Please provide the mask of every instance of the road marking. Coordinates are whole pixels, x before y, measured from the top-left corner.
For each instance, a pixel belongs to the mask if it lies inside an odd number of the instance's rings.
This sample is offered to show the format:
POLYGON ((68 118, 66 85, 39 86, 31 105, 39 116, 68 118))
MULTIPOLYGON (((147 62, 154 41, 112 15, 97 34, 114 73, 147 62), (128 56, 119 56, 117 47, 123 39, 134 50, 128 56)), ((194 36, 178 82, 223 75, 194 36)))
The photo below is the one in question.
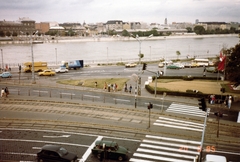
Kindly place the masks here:
POLYGON ((48 136, 46 135, 42 137, 47 138, 67 138, 71 136, 72 135, 66 135, 52 136, 48 136))
POLYGON ((48 141, 34 140, 19 139, 0 139, 0 141, 11 141, 16 142, 14 141, 19 142, 28 142, 43 143, 53 144, 66 145, 72 146, 87 147, 87 148, 90 146, 86 145, 76 144, 68 143, 58 142, 48 141))
POLYGON ((156 161, 144 160, 138 159, 132 158, 131 157, 130 162, 154 162, 156 161))
POLYGON ((33 92, 37 92, 40 93, 38 92, 44 93, 48 93, 48 91, 45 91, 33 90, 33 92))
POLYGON ((101 97, 99 96, 87 95, 83 95, 86 97, 99 98, 101 97))
POLYGON ((81 159, 83 162, 86 161, 86 160, 89 156, 91 153, 92 148, 95 146, 95 142, 99 140, 102 140, 103 136, 98 136, 96 139, 87 150, 82 157, 82 159, 81 159))
MULTIPOLYGON (((183 160, 171 158, 162 157, 158 156, 151 155, 136 153, 134 153, 133 156, 135 156, 143 158, 148 158, 156 160, 160 161, 159 160, 166 161, 170 161, 185 162, 191 162, 194 160, 188 161, 190 160, 183 160)), ((130 160, 131 162, 131 159, 130 160)))
POLYGON ((70 95, 74 95, 76 94, 68 93, 61 93, 59 94, 70 95))
POLYGON ((133 156, 129 161, 132 162, 140 162, 143 157, 145 159, 141 162, 147 162, 166 161, 189 162, 192 162, 195 157, 200 154, 198 151, 198 146, 199 146, 201 142, 200 141, 196 141, 181 139, 172 138, 159 136, 150 135, 146 135, 142 142, 137 149, 133 156))
POLYGON ((151 138, 161 140, 172 141, 186 143, 195 144, 199 145, 202 143, 200 141, 196 141, 188 140, 181 139, 171 138, 158 136, 148 135, 146 135, 146 138, 151 138))
POLYGON ((201 117, 205 117, 205 112, 202 111, 196 106, 187 105, 176 103, 173 102, 166 111, 167 112, 177 113, 182 114, 194 116, 201 117))
POLYGON ((119 99, 113 98, 113 100, 119 101, 130 102, 130 100, 119 99))

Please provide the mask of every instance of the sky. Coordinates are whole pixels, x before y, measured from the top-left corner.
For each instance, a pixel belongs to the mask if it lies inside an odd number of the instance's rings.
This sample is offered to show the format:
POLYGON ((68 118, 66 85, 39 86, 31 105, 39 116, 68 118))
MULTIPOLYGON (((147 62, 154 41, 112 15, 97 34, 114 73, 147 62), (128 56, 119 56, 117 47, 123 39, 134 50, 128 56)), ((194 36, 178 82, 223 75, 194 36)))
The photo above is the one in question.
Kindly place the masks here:
POLYGON ((28 17, 32 20, 36 20, 36 23, 43 22, 56 22, 60 23, 69 22, 77 22, 82 24, 83 22, 90 23, 97 23, 101 22, 105 23, 109 20, 121 20, 124 22, 135 22, 156 23, 163 24, 166 17, 169 25, 173 22, 186 22, 195 23, 196 18, 201 22, 207 22, 211 21, 218 22, 240 22, 240 0, 0 0, 0 21, 6 20, 7 21, 15 21, 23 17, 28 17))

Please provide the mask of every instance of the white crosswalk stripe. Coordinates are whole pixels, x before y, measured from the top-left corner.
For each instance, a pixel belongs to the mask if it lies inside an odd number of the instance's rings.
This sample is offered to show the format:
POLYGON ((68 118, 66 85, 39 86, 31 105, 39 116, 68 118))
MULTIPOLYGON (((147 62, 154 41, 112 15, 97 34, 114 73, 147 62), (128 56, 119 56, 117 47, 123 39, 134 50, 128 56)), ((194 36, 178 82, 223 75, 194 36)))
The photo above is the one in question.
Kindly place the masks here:
POLYGON ((204 125, 205 124, 203 124, 192 122, 181 120, 169 118, 161 117, 159 117, 159 119, 155 121, 153 125, 165 127, 181 129, 187 130, 194 131, 202 132, 204 125))
MULTIPOLYGON (((133 155, 133 157, 128 161, 133 162, 193 162, 197 155, 199 155, 199 148, 201 143, 199 138, 199 141, 195 141, 183 139, 171 138, 167 137, 150 135, 146 135, 139 147, 133 155)), ((188 131, 193 131, 202 132, 203 130, 204 125, 203 123, 199 123, 188 121, 170 118, 168 118, 160 116, 154 123, 153 125, 163 127, 173 128, 174 130, 178 129, 182 129, 188 131)))
POLYGON ((146 135, 145 139, 142 142, 139 147, 133 155, 133 157, 128 161, 133 162, 163 162, 161 161, 168 162, 192 162, 194 158, 198 155, 199 155, 198 149, 200 145, 200 141, 195 141, 180 139, 166 137, 162 137, 150 135, 146 135))
POLYGON ((185 105, 183 104, 176 103, 172 103, 166 111, 167 112, 169 112, 181 114, 194 116, 201 117, 205 117, 205 112, 201 110, 196 106, 185 105))

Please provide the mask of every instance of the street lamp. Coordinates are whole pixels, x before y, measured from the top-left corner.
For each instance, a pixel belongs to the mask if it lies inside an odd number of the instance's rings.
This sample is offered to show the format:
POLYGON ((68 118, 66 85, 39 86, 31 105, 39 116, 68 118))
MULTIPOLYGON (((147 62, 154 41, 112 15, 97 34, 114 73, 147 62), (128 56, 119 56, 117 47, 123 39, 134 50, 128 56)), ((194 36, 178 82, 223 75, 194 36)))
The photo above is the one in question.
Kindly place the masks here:
POLYGON ((57 48, 55 48, 56 60, 56 66, 57 64, 57 48))
POLYGON ((3 58, 3 50, 1 48, 1 52, 2 62, 2 71, 4 69, 3 58))
MULTIPOLYGON (((143 56, 145 55, 141 54, 141 45, 142 41, 146 40, 147 39, 152 37, 154 35, 152 34, 150 35, 144 39, 141 40, 141 38, 140 40, 138 35, 134 36, 135 35, 131 34, 132 37, 136 39, 139 43, 139 56, 138 54, 139 58, 138 66, 139 68, 139 74, 137 75, 140 75, 140 68, 141 58, 145 57, 143 56)), ((141 95, 140 89, 141 91, 140 86, 142 85, 138 85, 137 89, 138 87, 138 95, 141 95)))
POLYGON ((31 48, 32 62, 32 84, 36 84, 34 72, 34 61, 33 48, 33 40, 32 35, 36 36, 34 35, 38 33, 38 31, 37 31, 33 34, 31 34, 31 48))
POLYGON ((108 55, 108 46, 107 49, 107 66, 109 64, 108 55))

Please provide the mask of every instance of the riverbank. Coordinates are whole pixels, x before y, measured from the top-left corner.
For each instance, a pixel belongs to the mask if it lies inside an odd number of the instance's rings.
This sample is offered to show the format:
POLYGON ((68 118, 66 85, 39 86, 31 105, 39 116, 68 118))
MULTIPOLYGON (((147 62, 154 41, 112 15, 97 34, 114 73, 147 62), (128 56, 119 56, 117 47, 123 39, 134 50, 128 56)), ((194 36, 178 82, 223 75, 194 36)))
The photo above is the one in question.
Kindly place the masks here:
MULTIPOLYGON (((70 42, 99 42, 118 41, 136 41, 136 39, 132 37, 111 36, 107 37, 96 36, 94 37, 57 37, 45 36, 41 37, 41 36, 36 38, 37 41, 41 41, 41 43, 51 43, 70 42)), ((189 35, 182 33, 184 34, 179 35, 161 36, 155 36, 148 39, 153 40, 157 40, 176 39, 184 39, 193 38, 198 39, 209 38, 213 38, 220 37, 218 38, 227 37, 239 37, 239 35, 237 34, 229 34, 209 35, 189 35)), ((15 37, 17 38, 12 38, 8 40, 6 38, 0 39, 0 44, 30 44, 31 42, 29 37, 15 37)), ((141 37, 140 40, 143 40, 147 38, 148 37, 141 37)))

